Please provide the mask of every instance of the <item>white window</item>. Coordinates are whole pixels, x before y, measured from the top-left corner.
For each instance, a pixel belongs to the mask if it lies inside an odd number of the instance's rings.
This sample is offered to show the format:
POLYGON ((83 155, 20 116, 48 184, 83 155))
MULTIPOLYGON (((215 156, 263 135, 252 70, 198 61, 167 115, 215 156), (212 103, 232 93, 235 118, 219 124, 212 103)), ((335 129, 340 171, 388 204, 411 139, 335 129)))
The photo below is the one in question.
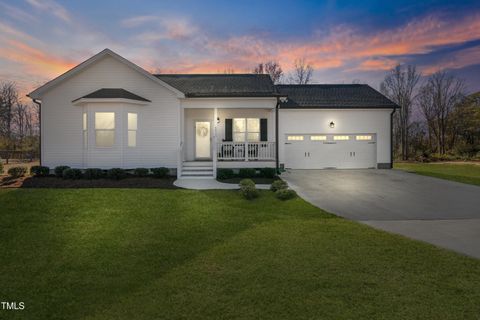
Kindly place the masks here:
POLYGON ((365 141, 372 140, 372 136, 370 135, 357 135, 356 138, 356 140, 360 140, 365 141))
POLYGON ((138 122, 137 117, 137 113, 128 113, 128 147, 136 147, 137 142, 137 124, 138 122))
POLYGON ((311 137, 310 135, 310 140, 313 141, 325 141, 327 140, 327 136, 323 135, 312 135, 311 137))
POLYGON ((334 136, 334 139, 335 141, 340 140, 349 140, 349 136, 345 135, 341 135, 337 136, 334 136))
POLYGON ((85 112, 83 113, 82 122, 83 140, 83 147, 86 148, 88 147, 88 135, 87 118, 87 113, 85 112))
POLYGON ((95 112, 95 131, 96 147, 113 147, 115 140, 115 112, 95 112))
POLYGON ((298 135, 289 135, 288 137, 287 135, 287 140, 290 141, 302 141, 304 140, 304 136, 298 135))
POLYGON ((256 142, 260 141, 260 118, 234 118, 233 121, 233 140, 237 142, 242 142, 247 141, 252 142, 256 142))

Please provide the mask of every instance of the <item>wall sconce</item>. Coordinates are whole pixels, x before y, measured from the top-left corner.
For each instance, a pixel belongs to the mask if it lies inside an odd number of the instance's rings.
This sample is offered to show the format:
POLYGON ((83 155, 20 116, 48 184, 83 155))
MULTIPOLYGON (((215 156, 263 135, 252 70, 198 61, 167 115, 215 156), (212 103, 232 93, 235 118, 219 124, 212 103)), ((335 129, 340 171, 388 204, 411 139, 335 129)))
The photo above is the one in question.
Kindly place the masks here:
POLYGON ((221 118, 217 117, 217 124, 220 124, 220 119, 221 118))
POLYGON ((335 126, 335 124, 332 120, 329 124, 330 129, 331 128, 334 128, 335 126))

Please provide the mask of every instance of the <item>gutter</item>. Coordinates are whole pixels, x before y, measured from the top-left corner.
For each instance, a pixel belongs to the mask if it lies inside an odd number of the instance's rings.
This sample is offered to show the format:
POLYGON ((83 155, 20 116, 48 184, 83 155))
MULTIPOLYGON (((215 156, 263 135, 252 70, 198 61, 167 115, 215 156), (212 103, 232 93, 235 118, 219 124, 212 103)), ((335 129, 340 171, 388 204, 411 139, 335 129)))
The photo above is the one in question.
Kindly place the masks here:
POLYGON ((390 115, 390 152, 391 158, 390 165, 390 169, 393 169, 393 116, 396 111, 396 108, 393 108, 393 110, 390 115))
POLYGON ((41 167, 42 163, 42 131, 41 112, 41 102, 40 102, 36 99, 32 98, 33 103, 34 103, 38 106, 39 110, 38 114, 39 118, 38 120, 39 122, 39 164, 41 167))

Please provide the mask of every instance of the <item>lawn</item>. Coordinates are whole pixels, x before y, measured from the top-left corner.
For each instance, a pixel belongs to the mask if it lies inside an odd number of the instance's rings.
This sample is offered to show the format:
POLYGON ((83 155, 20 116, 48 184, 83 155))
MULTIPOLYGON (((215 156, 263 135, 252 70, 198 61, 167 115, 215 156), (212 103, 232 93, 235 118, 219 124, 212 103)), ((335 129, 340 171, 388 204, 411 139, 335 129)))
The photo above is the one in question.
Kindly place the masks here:
POLYGON ((236 191, 205 191, 138 189, 0 189, 0 301, 24 301, 26 308, 22 311, 0 310, 0 319, 310 319, 478 319, 480 315, 480 261, 422 243, 386 233, 328 214, 299 199, 283 202, 275 198, 270 191, 262 191, 260 198, 250 202, 242 199, 236 191))
POLYGON ((395 163, 394 168, 408 171, 423 175, 435 177, 454 181, 476 185, 480 185, 480 164, 450 163, 395 163))

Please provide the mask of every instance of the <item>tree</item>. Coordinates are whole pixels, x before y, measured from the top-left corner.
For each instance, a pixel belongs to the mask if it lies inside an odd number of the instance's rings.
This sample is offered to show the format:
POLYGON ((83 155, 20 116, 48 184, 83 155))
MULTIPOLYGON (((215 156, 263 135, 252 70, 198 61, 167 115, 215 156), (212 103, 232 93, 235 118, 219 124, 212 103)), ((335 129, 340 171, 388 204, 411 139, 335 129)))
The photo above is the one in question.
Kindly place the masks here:
POLYGON ((451 140, 451 148, 454 148, 457 153, 466 156, 475 156, 480 150, 480 92, 468 96, 460 103, 456 105, 452 114, 452 120, 454 136, 451 140))
POLYGON ((15 84, 11 82, 0 84, 0 133, 7 141, 11 139, 12 130, 13 112, 14 108, 18 101, 18 92, 15 84))
POLYGON ((294 62, 294 69, 289 77, 292 84, 307 84, 311 82, 311 78, 313 74, 313 69, 312 65, 306 62, 305 58, 301 58, 303 59, 296 59, 294 62))
POLYGON ((409 131, 410 119, 412 111, 412 107, 415 99, 415 89, 421 76, 416 70, 415 66, 408 65, 407 67, 398 65, 389 72, 380 86, 380 91, 401 107, 395 119, 395 124, 398 130, 402 157, 403 160, 407 160, 409 155, 409 149, 408 145, 409 137, 409 131))
POLYGON ((455 133, 453 130, 456 126, 451 117, 455 108, 464 98, 465 85, 463 81, 443 71, 439 71, 429 77, 426 83, 420 90, 420 107, 424 117, 428 124, 428 127, 431 131, 430 138, 435 138, 437 150, 441 155, 445 154, 449 146, 451 147, 455 142, 454 140, 449 142, 447 138, 454 139, 455 133))
POLYGON ((279 63, 275 61, 269 61, 265 63, 259 63, 254 69, 252 73, 257 74, 269 74, 274 84, 278 84, 281 80, 283 76, 283 71, 279 63))

